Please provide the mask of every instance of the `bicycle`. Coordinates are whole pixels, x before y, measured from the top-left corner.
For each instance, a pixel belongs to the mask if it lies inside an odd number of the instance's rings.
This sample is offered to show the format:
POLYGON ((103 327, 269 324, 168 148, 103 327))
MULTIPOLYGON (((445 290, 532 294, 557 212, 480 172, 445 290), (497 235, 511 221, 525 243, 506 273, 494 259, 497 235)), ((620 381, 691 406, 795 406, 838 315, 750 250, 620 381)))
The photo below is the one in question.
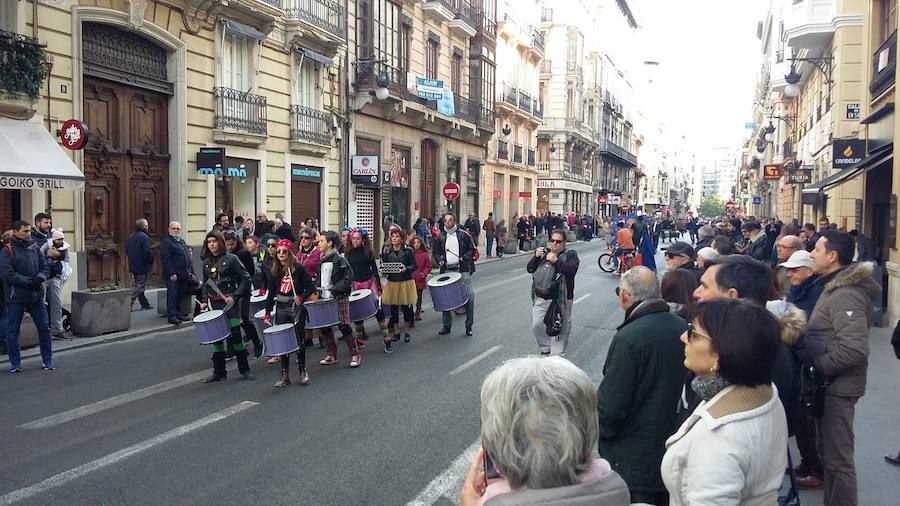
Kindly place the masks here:
POLYGON ((635 260, 635 254, 633 250, 630 252, 626 252, 619 255, 618 267, 615 265, 614 258, 615 247, 611 247, 610 252, 600 255, 598 259, 598 267, 604 272, 611 273, 616 272, 620 275, 629 270, 634 266, 635 260))

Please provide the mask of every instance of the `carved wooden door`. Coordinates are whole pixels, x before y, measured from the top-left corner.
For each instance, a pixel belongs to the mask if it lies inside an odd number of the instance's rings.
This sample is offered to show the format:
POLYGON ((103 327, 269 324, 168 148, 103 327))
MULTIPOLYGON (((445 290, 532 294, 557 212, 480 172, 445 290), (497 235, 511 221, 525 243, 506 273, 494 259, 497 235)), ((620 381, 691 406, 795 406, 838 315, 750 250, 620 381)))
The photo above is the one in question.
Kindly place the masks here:
POLYGON ((421 177, 420 195, 421 203, 421 217, 432 218, 436 217, 435 194, 435 183, 437 167, 437 147, 435 143, 427 139, 421 143, 422 154, 421 177))
POLYGON ((168 221, 168 173, 169 159, 167 129, 167 95, 84 76, 84 118, 91 131, 89 143, 86 147, 84 164, 86 179, 85 204, 85 248, 87 257, 88 287, 114 284, 130 286, 124 242, 133 230, 135 221, 140 218, 148 219, 154 250, 165 235, 168 221))

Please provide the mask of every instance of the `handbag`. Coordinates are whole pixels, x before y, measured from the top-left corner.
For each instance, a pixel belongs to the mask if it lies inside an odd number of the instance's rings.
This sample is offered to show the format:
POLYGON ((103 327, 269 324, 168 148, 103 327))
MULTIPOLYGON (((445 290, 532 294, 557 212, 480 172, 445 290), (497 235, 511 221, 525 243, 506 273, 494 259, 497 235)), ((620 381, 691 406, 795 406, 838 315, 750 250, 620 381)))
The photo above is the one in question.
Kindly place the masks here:
POLYGON ((558 302, 554 297, 545 315, 544 320, 546 334, 550 337, 555 337, 560 335, 562 326, 562 314, 558 302))
POLYGON ((821 418, 824 413, 825 398, 827 391, 831 384, 825 376, 816 369, 814 365, 801 363, 800 388, 800 396, 804 408, 809 415, 815 418, 821 418))

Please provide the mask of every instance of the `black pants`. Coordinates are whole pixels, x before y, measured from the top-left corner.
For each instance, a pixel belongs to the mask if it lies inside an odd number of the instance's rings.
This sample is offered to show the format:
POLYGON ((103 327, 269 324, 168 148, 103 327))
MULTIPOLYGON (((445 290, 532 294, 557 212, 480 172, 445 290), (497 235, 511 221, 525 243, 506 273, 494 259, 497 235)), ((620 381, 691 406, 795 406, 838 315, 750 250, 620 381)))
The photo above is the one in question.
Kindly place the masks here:
POLYGON ((669 496, 666 492, 660 493, 653 493, 631 492, 631 503, 643 503, 661 506, 665 506, 669 504, 669 496))
POLYGON ((250 318, 250 294, 241 297, 237 302, 240 306, 241 326, 244 332, 244 335, 252 341, 255 347, 261 346, 260 338, 257 331, 250 318))
POLYGON ((417 289, 417 295, 416 310, 415 308, 416 313, 420 313, 421 311, 423 295, 424 289, 417 289))
MULTIPOLYGON (((301 370, 306 368, 306 349, 304 345, 304 335, 305 329, 303 324, 298 324, 294 326, 295 335, 299 348, 296 353, 298 365, 301 370)), ((293 323, 294 319, 294 312, 292 304, 276 304, 275 317, 275 325, 289 323, 293 323)), ((280 355, 279 357, 282 370, 285 371, 289 370, 290 362, 290 355, 280 355)))
POLYGON ((412 305, 390 305, 390 312, 391 316, 387 326, 392 330, 399 322, 399 314, 401 310, 403 314, 404 322, 409 323, 414 321, 414 317, 412 305))

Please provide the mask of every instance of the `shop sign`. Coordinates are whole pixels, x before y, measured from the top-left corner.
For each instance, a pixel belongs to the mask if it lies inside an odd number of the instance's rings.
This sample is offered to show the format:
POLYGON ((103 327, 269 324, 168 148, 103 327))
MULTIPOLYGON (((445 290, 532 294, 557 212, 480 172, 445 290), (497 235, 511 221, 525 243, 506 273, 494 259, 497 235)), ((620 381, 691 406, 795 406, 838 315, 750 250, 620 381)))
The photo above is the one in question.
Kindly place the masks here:
POLYGON ((861 110, 860 108, 860 104, 856 103, 857 104, 847 104, 846 109, 846 119, 859 119, 861 110))
POLYGON ((564 180, 557 180, 539 179, 537 182, 537 189, 557 189, 570 190, 588 193, 592 192, 592 187, 589 185, 572 181, 564 180))
POLYGON ((493 193, 493 197, 496 199, 498 199, 502 197, 502 191, 500 190, 494 190, 493 193))
POLYGON ((782 166, 775 164, 768 164, 763 167, 763 180, 777 180, 781 178, 783 174, 782 166))
POLYGON ((479 188, 478 187, 478 182, 477 180, 469 179, 467 178, 466 184, 467 192, 470 193, 478 193, 479 188))
POLYGON ((532 198, 532 192, 528 192, 522 191, 524 192, 519 192, 519 197, 522 198, 528 199, 532 198))
POLYGON ((608 199, 609 203, 609 204, 618 206, 621 202, 621 196, 617 195, 610 195, 608 199))
POLYGON ((225 148, 221 147, 201 147, 197 154, 196 163, 199 174, 223 174, 223 168, 225 164, 225 148))
POLYGON ((75 119, 68 119, 63 125, 59 134, 63 146, 71 150, 81 150, 87 143, 89 132, 87 125, 83 122, 75 119))
POLYGON ((454 182, 448 182, 443 185, 442 189, 442 193, 445 198, 452 201, 458 199, 460 196, 461 190, 459 184, 454 182))
POLYGON ((354 184, 372 186, 379 186, 379 164, 377 156, 353 156, 351 166, 351 182, 354 184))
POLYGON ((14 189, 23 190, 62 190, 69 191, 80 190, 84 188, 84 181, 73 179, 6 175, 0 177, 0 190, 14 189))
POLYGON ((832 168, 848 168, 857 164, 863 160, 865 153, 865 141, 858 139, 835 139, 832 144, 833 161, 832 168))
POLYGON ((428 78, 416 77, 416 96, 423 99, 430 100, 442 100, 444 93, 444 84, 443 80, 427 79, 428 78))
POLYGON ((811 170, 803 170, 801 169, 788 174, 788 184, 805 184, 811 182, 811 170))
POLYGON ((303 165, 291 164, 291 176, 293 180, 309 181, 319 183, 322 181, 322 173, 323 169, 318 167, 302 166, 303 165))

